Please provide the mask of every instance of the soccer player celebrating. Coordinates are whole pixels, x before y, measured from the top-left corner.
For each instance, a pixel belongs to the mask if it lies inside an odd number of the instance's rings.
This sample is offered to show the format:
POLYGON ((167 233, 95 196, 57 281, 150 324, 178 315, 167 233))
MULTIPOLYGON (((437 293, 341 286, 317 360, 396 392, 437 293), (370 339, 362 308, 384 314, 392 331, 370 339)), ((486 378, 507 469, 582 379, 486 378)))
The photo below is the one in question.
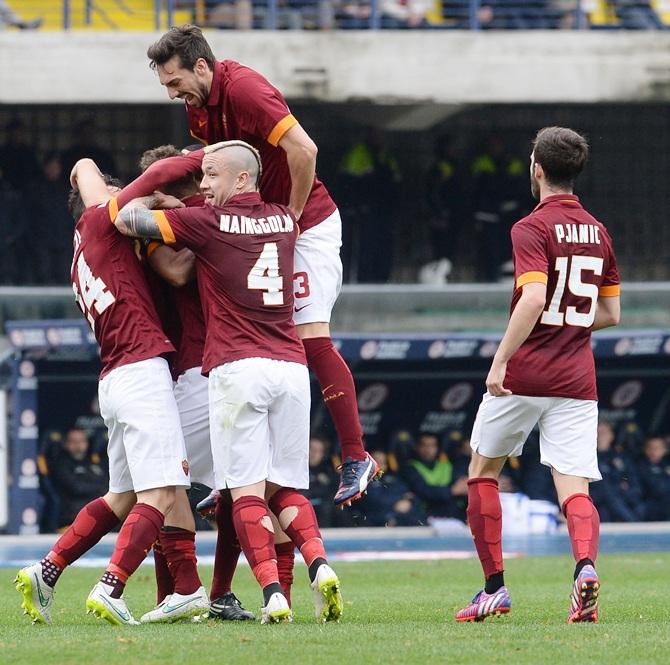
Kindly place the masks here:
POLYGON ((338 620, 343 610, 338 578, 328 563, 313 507, 295 488, 308 488, 309 382, 303 347, 291 321, 293 307, 292 276, 297 224, 288 206, 262 202, 258 189, 262 160, 253 146, 237 140, 215 145, 203 161, 202 191, 207 202, 203 208, 182 208, 171 211, 150 211, 139 200, 122 208, 115 222, 121 233, 183 244, 195 253, 198 284, 207 328, 202 371, 209 375, 210 432, 216 489, 229 488, 233 499, 233 521, 242 549, 263 591, 262 623, 288 620, 292 614, 279 582, 270 509, 277 517, 282 528, 300 550, 307 565, 315 600, 316 617, 321 621, 338 620))
MULTIPOLYGON (((34 622, 51 623, 54 587, 65 567, 80 557, 125 518, 108 569, 87 598, 87 609, 115 624, 137 624, 121 595, 128 577, 140 566, 174 504, 178 489, 190 486, 187 460, 168 367, 164 356, 175 350, 163 331, 132 242, 118 234, 112 223, 121 205, 135 197, 134 186, 151 191, 199 167, 202 154, 161 163, 123 190, 100 172, 91 160, 80 160, 73 169, 70 208, 76 222, 72 279, 76 300, 94 332, 100 348, 102 367, 99 386, 100 409, 109 431, 108 451, 110 478, 108 494, 87 504, 41 562, 20 570, 15 581, 23 596, 23 606, 34 622)), ((202 589, 200 600, 191 600, 191 610, 206 611, 206 595, 202 589)))
POLYGON ((339 253, 341 242, 341 221, 338 209, 324 186, 315 176, 317 147, 290 111, 281 93, 257 72, 232 60, 217 61, 199 27, 187 25, 172 28, 148 49, 147 55, 171 98, 180 97, 185 103, 192 135, 207 144, 234 139, 244 140, 260 151, 265 175, 259 187, 263 200, 287 205, 299 221, 300 235, 296 243, 294 287, 296 301, 292 317, 303 343, 308 364, 317 377, 340 440, 343 461, 341 482, 334 500, 336 505, 344 506, 359 498, 379 470, 375 460, 364 451, 354 382, 350 370, 332 343, 329 326, 331 312, 341 287, 342 269, 339 253))
POLYGON ((478 410, 471 438, 473 452, 468 481, 468 520, 485 577, 485 586, 456 617, 456 621, 480 621, 489 616, 510 612, 512 600, 504 583, 501 539, 502 515, 497 479, 508 456, 518 456, 530 431, 539 424, 542 463, 551 467, 558 498, 566 521, 576 563, 569 622, 597 622, 599 582, 595 567, 599 536, 599 515, 588 494, 589 482, 602 478, 597 467, 596 442, 598 411, 594 360, 591 348, 591 331, 618 324, 620 315, 619 278, 612 242, 604 226, 586 211, 573 193, 574 183, 588 157, 588 142, 576 132, 559 126, 540 129, 534 140, 530 165, 531 191, 539 203, 530 215, 516 223, 512 230, 515 281, 510 320, 486 380, 487 391, 478 410))

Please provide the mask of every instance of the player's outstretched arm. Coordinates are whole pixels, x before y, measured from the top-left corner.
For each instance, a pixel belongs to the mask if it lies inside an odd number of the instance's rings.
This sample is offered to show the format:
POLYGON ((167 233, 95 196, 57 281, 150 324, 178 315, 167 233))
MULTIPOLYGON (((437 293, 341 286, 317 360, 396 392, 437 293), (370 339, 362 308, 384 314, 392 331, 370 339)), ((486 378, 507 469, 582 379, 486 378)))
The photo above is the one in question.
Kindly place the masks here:
POLYGON ((313 185, 316 168, 317 146, 301 126, 297 123, 285 132, 278 144, 286 153, 288 166, 291 178, 291 191, 288 205, 298 220, 301 216, 313 185))
POLYGON ((522 294, 510 318, 507 329, 495 355, 486 382, 488 392, 495 397, 513 394, 503 386, 507 363, 512 356, 526 340, 532 331, 545 306, 546 298, 546 283, 532 282, 522 286, 522 294))
POLYGON ((84 204, 86 208, 104 203, 110 200, 112 197, 104 180, 103 175, 94 161, 89 158, 82 158, 75 163, 70 174, 70 182, 73 188, 79 190, 84 204))
POLYGON ((160 190, 164 185, 180 179, 196 171, 200 170, 205 151, 201 149, 181 156, 170 157, 156 161, 152 164, 136 179, 128 185, 116 196, 119 208, 123 207, 134 199, 151 195, 156 190, 160 190))
POLYGON ((148 260, 153 270, 172 286, 177 287, 183 286, 190 282, 195 276, 195 255, 187 248, 177 251, 163 244, 158 244, 158 246, 151 248, 148 254, 148 260))
POLYGON ((621 312, 620 305, 620 296, 600 296, 597 301, 595 317, 593 327, 594 331, 609 327, 618 325, 620 321, 620 316, 621 312))

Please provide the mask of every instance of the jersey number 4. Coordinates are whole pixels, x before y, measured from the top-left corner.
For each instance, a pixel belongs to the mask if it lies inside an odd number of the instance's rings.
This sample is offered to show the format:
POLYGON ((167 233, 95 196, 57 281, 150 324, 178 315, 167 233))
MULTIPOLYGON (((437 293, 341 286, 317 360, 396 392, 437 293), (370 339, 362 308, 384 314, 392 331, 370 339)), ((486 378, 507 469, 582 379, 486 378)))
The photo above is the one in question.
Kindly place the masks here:
POLYGON ((593 325, 594 321, 599 290, 597 285, 583 282, 582 277, 583 272, 587 271, 599 276, 602 274, 604 260, 599 257, 595 257, 575 255, 571 257, 556 257, 555 269, 558 273, 557 284, 548 308, 542 314, 541 323, 556 326, 568 325, 588 328, 593 325), (573 295, 582 298, 587 298, 590 302, 588 312, 578 312, 575 306, 567 306, 564 313, 560 311, 561 304, 566 286, 573 295))
POLYGON ((82 252, 77 259, 77 268, 78 284, 73 282, 73 289, 77 303, 87 319, 92 329, 94 330, 94 324, 93 309, 97 315, 102 314, 105 310, 115 302, 115 297, 107 290, 107 286, 101 278, 96 278, 85 260, 82 252))
POLYGON ((264 244, 263 249, 258 259, 251 270, 248 274, 248 288, 252 290, 259 290, 263 291, 263 304, 269 306, 278 306, 284 304, 283 285, 283 280, 279 270, 279 257, 277 243, 273 242, 268 242, 264 244))

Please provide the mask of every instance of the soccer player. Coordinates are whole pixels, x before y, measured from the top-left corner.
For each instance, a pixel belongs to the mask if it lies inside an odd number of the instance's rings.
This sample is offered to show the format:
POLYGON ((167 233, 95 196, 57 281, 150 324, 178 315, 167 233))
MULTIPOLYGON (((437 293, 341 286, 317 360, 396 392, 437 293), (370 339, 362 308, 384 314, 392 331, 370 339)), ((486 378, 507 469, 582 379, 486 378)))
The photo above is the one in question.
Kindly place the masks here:
POLYGON ((135 197, 135 186, 151 191, 201 165, 202 153, 191 157, 182 157, 156 166, 122 191, 118 182, 102 176, 91 160, 80 160, 73 169, 70 208, 76 221, 72 281, 77 302, 93 330, 100 347, 102 367, 99 386, 100 409, 109 431, 108 451, 110 474, 109 493, 89 503, 79 512, 73 523, 41 561, 18 572, 16 583, 23 596, 23 606, 34 622, 51 623, 54 587, 65 567, 80 557, 125 518, 108 568, 87 599, 87 609, 115 624, 137 624, 122 597, 125 582, 145 558, 175 500, 176 489, 190 486, 186 455, 168 366, 164 356, 175 350, 162 329, 132 242, 117 233, 112 222, 118 211, 118 206, 135 197))
POLYGON ((526 437, 537 424, 540 430, 541 462, 551 468, 559 502, 566 519, 576 565, 568 623, 597 621, 599 581, 595 568, 599 537, 599 515, 589 496, 589 482, 602 478, 597 467, 596 440, 598 415, 595 368, 591 345, 591 331, 618 324, 620 313, 620 283, 612 242, 605 227, 584 209, 572 189, 588 157, 588 142, 573 130, 560 127, 542 128, 535 137, 530 164, 531 191, 539 203, 530 215, 516 223, 512 230, 515 284, 508 327, 492 362, 486 381, 487 390, 477 413, 471 439, 473 452, 468 479, 468 520, 485 577, 485 585, 468 606, 456 614, 457 621, 476 621, 511 611, 511 598, 505 585, 501 543, 502 515, 497 479, 508 456, 520 456, 526 437))
MULTIPOLYGON (((175 394, 190 467, 191 482, 204 484, 210 488, 214 485, 209 423, 208 381, 201 371, 206 332, 205 323, 194 270, 194 256, 187 247, 178 251, 157 241, 151 241, 147 246, 148 262, 154 270, 174 287, 172 303, 177 320, 178 333, 174 341, 177 349, 172 374, 176 377, 175 394)), ((195 557, 194 536, 195 527, 189 507, 187 528, 183 528, 186 520, 172 521, 172 513, 168 515, 159 539, 154 545, 154 556, 157 585, 157 606, 140 619, 141 623, 167 622, 177 610, 165 612, 165 607, 182 606, 184 593, 174 596, 176 591, 188 592, 188 588, 180 590, 183 566, 168 565, 164 550, 176 549, 184 556, 190 553, 195 557)), ((218 534, 214 576, 209 612, 211 617, 227 620, 253 620, 255 615, 243 608, 239 600, 232 591, 231 586, 240 551, 232 519, 232 503, 228 500, 223 502, 217 513, 218 534)), ((163 187, 161 192, 178 198, 187 206, 199 207, 205 203, 199 189, 200 169, 196 173, 192 173, 163 187)), ((143 172, 158 160, 180 156, 180 152, 174 146, 164 145, 147 151, 141 156, 140 167, 143 172)), ((294 547, 291 542, 291 560, 294 547)))
POLYGON ((343 610, 338 578, 328 564, 312 504, 295 489, 308 487, 309 383, 303 347, 291 321, 293 306, 292 282, 294 246, 298 230, 289 207, 262 202, 258 189, 261 159, 254 147, 240 141, 226 142, 204 158, 201 188, 207 202, 203 208, 184 208, 172 211, 150 211, 138 201, 123 208, 116 219, 117 228, 126 234, 183 244, 194 252, 207 332, 202 369, 209 377, 210 430, 216 489, 229 488, 233 499, 233 521, 242 548, 263 591, 262 624, 290 619, 291 610, 279 584, 270 508, 305 560, 315 598, 316 617, 321 621, 338 620, 343 610))
POLYGON ((300 235, 296 243, 294 284, 295 300, 293 319, 304 346, 308 364, 315 374, 321 387, 324 400, 334 422, 341 445, 343 459, 341 481, 334 500, 336 505, 344 506, 359 498, 379 471, 376 461, 364 451, 354 382, 350 370, 332 343, 329 325, 331 312, 341 287, 342 269, 339 253, 341 242, 341 221, 339 211, 324 186, 315 176, 317 147, 290 111, 281 93, 257 72, 232 60, 216 61, 211 49, 199 28, 188 25, 172 28, 148 49, 147 55, 171 98, 180 97, 185 103, 192 135, 207 144, 234 139, 244 140, 260 151, 264 172, 260 188, 263 200, 287 205, 299 221, 300 235))

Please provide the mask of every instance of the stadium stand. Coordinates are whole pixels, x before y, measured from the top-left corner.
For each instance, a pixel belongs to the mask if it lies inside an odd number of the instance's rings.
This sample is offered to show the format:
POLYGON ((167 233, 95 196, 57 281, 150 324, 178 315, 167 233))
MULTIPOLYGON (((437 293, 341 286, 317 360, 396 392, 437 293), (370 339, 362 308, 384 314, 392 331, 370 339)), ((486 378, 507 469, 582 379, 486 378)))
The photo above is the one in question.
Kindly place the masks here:
POLYGON ((603 29, 662 30, 670 27, 670 2, 666 0, 474 0, 285 0, 170 0, 156 4, 155 0, 33 0, 27 3, 10 0, 7 5, 23 18, 42 22, 31 26, 46 30, 73 30, 96 31, 104 30, 145 31, 188 22, 220 29, 442 29, 505 30, 568 29, 603 29))

